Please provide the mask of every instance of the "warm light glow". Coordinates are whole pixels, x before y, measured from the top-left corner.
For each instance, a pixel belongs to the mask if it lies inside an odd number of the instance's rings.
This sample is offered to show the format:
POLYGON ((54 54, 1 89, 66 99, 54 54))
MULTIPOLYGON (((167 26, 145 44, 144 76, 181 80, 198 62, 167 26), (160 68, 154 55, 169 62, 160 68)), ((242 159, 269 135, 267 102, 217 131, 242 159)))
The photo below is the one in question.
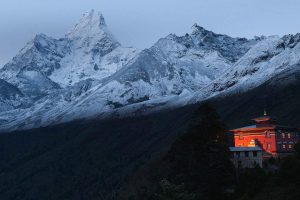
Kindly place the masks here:
POLYGON ((267 116, 262 117, 254 119, 256 123, 255 125, 248 126, 232 130, 234 133, 234 141, 236 147, 253 147, 258 146, 264 151, 269 153, 273 155, 280 153, 291 153, 294 147, 293 144, 297 142, 299 138, 298 132, 294 132, 298 129, 294 128, 293 127, 294 131, 290 128, 286 129, 278 125, 274 120, 267 116))

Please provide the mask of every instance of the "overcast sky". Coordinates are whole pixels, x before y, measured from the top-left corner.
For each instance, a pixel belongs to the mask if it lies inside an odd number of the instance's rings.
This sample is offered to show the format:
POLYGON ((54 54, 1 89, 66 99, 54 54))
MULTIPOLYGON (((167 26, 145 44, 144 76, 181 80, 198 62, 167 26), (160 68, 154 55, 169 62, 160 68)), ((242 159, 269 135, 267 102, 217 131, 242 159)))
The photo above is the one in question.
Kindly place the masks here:
POLYGON ((179 35, 189 33, 192 25, 196 23, 208 29, 218 33, 223 33, 233 36, 247 37, 251 38, 256 35, 281 35, 300 32, 300 0, 0 0, 0 65, 8 61, 31 39, 38 33, 44 33, 50 36, 57 38, 63 37, 77 22, 83 13, 92 9, 98 10, 102 12, 110 29, 123 45, 128 46, 133 46, 141 49, 149 47, 160 38, 172 33, 179 35))

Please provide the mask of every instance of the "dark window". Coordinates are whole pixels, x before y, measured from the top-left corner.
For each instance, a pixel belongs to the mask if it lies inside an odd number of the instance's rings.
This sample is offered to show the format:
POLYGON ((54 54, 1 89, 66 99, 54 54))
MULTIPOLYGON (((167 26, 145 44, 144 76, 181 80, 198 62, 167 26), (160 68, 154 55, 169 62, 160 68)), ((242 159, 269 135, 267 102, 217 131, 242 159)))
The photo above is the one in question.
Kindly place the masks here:
POLYGON ((239 158, 240 156, 240 152, 236 152, 237 157, 239 158))
POLYGON ((246 151, 245 153, 245 157, 249 157, 249 152, 246 151))
POLYGON ((242 166, 242 162, 240 161, 238 161, 238 168, 241 168, 242 166))
POLYGON ((242 134, 239 134, 239 139, 241 140, 245 139, 244 138, 242 134))
POLYGON ((293 137, 297 137, 297 133, 295 131, 293 134, 293 137))
POLYGON ((276 133, 279 138, 281 134, 281 131, 279 130, 277 130, 276 133))
POLYGON ((257 157, 257 151, 253 151, 253 157, 257 157))
POLYGON ((270 132, 269 131, 265 131, 265 137, 267 138, 271 138, 270 132))

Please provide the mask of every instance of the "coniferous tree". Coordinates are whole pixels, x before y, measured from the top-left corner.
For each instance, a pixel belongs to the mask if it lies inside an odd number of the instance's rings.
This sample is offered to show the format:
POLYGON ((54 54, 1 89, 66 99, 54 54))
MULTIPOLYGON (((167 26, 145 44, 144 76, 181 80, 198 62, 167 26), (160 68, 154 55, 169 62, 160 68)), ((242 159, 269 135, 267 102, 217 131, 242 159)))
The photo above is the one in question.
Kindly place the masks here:
POLYGON ((184 183, 188 191, 194 192, 199 196, 196 198, 207 199, 224 199, 222 192, 225 187, 232 184, 234 175, 233 167, 230 161, 229 156, 228 148, 225 141, 225 134, 226 130, 225 126, 221 121, 216 111, 208 104, 202 104, 195 112, 192 118, 187 132, 176 140, 171 147, 165 159, 169 162, 169 173, 168 180, 175 184, 179 184, 184 183))

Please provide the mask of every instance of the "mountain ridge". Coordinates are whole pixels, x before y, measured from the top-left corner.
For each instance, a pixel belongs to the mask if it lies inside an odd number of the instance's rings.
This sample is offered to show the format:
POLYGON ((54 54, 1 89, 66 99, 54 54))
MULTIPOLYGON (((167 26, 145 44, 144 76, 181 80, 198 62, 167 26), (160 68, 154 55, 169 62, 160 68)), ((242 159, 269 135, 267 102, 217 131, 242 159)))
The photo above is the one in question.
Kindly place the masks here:
POLYGON ((65 122, 82 118, 107 118, 150 113, 157 110, 178 107, 203 101, 210 98, 244 92, 259 86, 277 74, 285 71, 300 63, 300 55, 299 34, 294 35, 262 37, 257 37, 253 39, 235 38, 207 30, 196 24, 192 28, 192 32, 183 36, 172 34, 160 39, 150 48, 143 50, 125 47, 119 43, 108 29, 102 14, 93 10, 84 14, 78 24, 64 38, 56 39, 40 34, 31 41, 9 62, 0 71, 0 78, 18 88, 25 96, 27 103, 5 108, 6 104, 1 104, 5 112, 0 113, 0 117, 6 122, 0 124, 0 130, 7 131, 32 128, 65 122))

